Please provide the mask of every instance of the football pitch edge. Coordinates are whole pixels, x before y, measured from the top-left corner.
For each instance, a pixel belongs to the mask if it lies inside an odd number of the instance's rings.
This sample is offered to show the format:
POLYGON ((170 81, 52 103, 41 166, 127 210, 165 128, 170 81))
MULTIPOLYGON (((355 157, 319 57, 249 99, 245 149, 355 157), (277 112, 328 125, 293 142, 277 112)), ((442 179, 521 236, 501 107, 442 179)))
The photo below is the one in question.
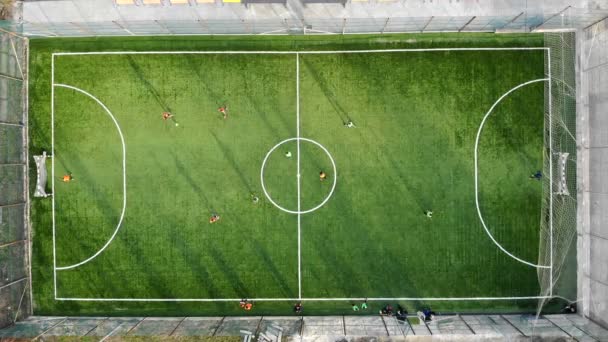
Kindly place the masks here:
MULTIPOLYGON (((463 301, 528 300, 553 298, 550 296, 489 297, 446 297, 416 298, 404 297, 386 298, 382 297, 370 298, 311 298, 302 296, 301 255, 301 215, 308 213, 320 208, 330 199, 337 182, 337 171, 335 163, 328 150, 320 144, 310 139, 300 136, 300 111, 299 68, 300 54, 330 54, 412 52, 441 51, 544 50, 548 52, 548 48, 531 48, 452 48, 418 49, 364 50, 318 51, 302 51, 298 52, 284 51, 153 51, 131 52, 127 51, 105 52, 78 52, 52 53, 52 64, 51 77, 53 85, 51 92, 51 116, 54 121, 54 87, 62 87, 72 89, 88 96, 96 101, 104 109, 114 122, 122 140, 123 154, 123 207, 120 220, 113 234, 103 247, 90 257, 73 265, 57 267, 56 262, 55 237, 55 205, 53 196, 53 267, 55 300, 64 301, 101 301, 148 302, 229 302, 242 300, 239 298, 81 298, 57 297, 57 271, 72 269, 81 266, 98 256, 112 241, 119 231, 126 208, 126 148, 119 124, 106 106, 91 94, 81 89, 68 85, 54 83, 54 62, 55 56, 69 55, 101 55, 158 54, 287 54, 294 55, 296 59, 296 114, 296 137, 287 139, 274 146, 267 154, 261 169, 260 176, 263 187, 264 167, 266 159, 277 147, 286 142, 295 140, 297 144, 297 211, 286 209, 275 203, 264 188, 265 195, 277 208, 292 214, 296 214, 298 219, 298 298, 248 298, 254 301, 353 301, 357 300, 382 301, 394 300, 413 301, 463 301), (318 146, 329 156, 334 168, 334 177, 331 192, 317 207, 303 211, 301 207, 300 154, 300 141, 310 142, 318 146)), ((549 78, 537 79, 526 82, 514 87, 497 100, 484 117, 479 127, 475 147, 475 189, 477 190, 477 146, 485 121, 497 104, 512 92, 530 83, 550 81, 550 74, 549 78)), ((479 218, 489 237, 500 250, 512 258, 531 267, 542 268, 552 268, 552 265, 539 265, 528 262, 517 257, 506 250, 496 241, 486 226, 479 207, 477 191, 476 192, 476 202, 479 218)), ((54 127, 52 123, 52 144, 54 153, 54 127)), ((54 161, 53 157, 52 172, 53 182, 52 186, 54 191, 54 161)))

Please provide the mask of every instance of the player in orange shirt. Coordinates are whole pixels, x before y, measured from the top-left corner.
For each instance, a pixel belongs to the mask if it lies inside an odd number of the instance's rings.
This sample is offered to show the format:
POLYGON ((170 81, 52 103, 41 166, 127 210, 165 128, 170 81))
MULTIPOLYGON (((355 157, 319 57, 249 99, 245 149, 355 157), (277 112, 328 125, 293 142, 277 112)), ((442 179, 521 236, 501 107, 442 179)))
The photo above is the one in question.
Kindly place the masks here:
POLYGON ((214 223, 219 221, 220 220, 220 216, 216 214, 212 214, 209 221, 210 223, 214 223))
POLYGON ((62 178, 63 182, 66 182, 67 183, 73 180, 73 177, 71 173, 67 173, 69 174, 65 174, 62 178))
POLYGON ((170 119, 174 122, 175 126, 179 126, 179 123, 175 120, 174 115, 169 112, 163 112, 162 115, 163 120, 165 121, 169 119, 170 119))
POLYGON ((218 110, 223 116, 224 119, 227 119, 228 114, 226 113, 228 113, 228 109, 226 105, 219 107, 218 110))

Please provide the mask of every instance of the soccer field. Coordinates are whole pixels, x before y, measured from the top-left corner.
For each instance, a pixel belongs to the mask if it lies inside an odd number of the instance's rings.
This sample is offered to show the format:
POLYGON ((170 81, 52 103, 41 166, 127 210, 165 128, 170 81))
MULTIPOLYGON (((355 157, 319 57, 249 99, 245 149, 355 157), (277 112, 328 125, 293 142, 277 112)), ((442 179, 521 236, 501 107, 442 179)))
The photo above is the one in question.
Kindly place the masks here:
POLYGON ((547 52, 542 46, 542 37, 526 42, 507 36, 501 41, 478 43, 385 46, 368 42, 365 49, 342 45, 300 48, 240 50, 237 42, 220 48, 182 49, 123 42, 106 49, 98 43, 77 42, 64 49, 59 41, 32 53, 31 122, 30 153, 51 152, 48 169, 53 197, 33 202, 34 249, 32 263, 35 309, 42 314, 239 314, 238 299, 254 299, 254 314, 287 314, 300 299, 307 313, 341 313, 350 311, 350 304, 369 297, 372 313, 386 303, 402 303, 410 312, 423 305, 450 311, 516 310, 534 307, 539 291, 537 271, 552 265, 538 265, 542 183, 529 176, 543 167, 543 133, 547 52), (69 183, 61 180, 68 172, 75 178, 69 183), (163 121, 162 112, 172 112, 173 118, 163 121), (209 223, 212 214, 220 215, 219 222, 209 223), (227 118, 217 111, 227 105, 227 118))

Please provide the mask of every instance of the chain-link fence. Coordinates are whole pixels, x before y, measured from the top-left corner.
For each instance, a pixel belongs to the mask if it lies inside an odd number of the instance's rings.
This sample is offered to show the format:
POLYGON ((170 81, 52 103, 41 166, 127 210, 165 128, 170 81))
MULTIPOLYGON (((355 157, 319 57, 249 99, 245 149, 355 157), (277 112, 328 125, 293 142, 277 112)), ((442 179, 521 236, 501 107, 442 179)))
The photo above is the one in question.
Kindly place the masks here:
MULTIPOLYGON (((550 49, 546 59, 545 74, 552 80, 546 83, 545 94, 545 128, 544 181, 543 188, 545 193, 543 197, 541 222, 539 264, 544 265, 552 265, 550 269, 539 269, 538 273, 542 296, 556 296, 571 298, 577 293, 569 293, 569 289, 560 287, 559 282, 562 272, 575 257, 571 252, 576 234, 577 186, 576 158, 577 154, 576 129, 575 44, 575 34, 571 32, 545 33, 545 46, 550 49)), ((540 301, 539 311, 546 302, 540 301)))
MULTIPOLYGON (((403 17, 397 13, 392 17, 375 17, 371 11, 366 16, 356 17, 339 17, 305 16, 301 18, 258 18, 254 15, 242 19, 234 18, 221 18, 207 19, 203 18, 174 20, 165 18, 164 12, 160 9, 157 17, 142 16, 150 19, 132 20, 125 19, 109 20, 83 17, 76 21, 63 22, 59 21, 6 23, 0 23, 0 27, 12 32, 20 32, 27 36, 53 37, 58 36, 172 35, 199 34, 308 34, 329 33, 336 34, 434 32, 523 32, 583 28, 593 24, 608 16, 608 10, 596 10, 580 9, 569 6, 556 12, 546 13, 529 13, 525 11, 512 10, 510 14, 482 16, 471 15, 463 16, 417 16, 403 17)), ((46 17, 53 17, 53 13, 47 13, 46 17)))
POLYGON ((29 243, 28 217, 27 170, 27 62, 27 40, 3 31, 0 35, 0 327, 4 327, 30 314, 29 243))

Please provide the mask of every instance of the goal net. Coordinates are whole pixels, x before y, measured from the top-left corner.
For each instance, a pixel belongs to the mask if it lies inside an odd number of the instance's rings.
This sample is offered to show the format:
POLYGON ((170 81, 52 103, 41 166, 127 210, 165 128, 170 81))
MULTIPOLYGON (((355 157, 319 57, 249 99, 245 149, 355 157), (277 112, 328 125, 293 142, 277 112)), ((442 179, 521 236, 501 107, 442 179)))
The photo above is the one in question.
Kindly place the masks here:
POLYGON ((47 175, 46 168, 46 163, 47 155, 45 150, 42 155, 36 156, 33 157, 35 161, 37 169, 37 178, 36 187, 34 193, 34 197, 47 197, 51 195, 46 192, 47 175))
MULTIPOLYGON (((551 82, 545 82, 545 120, 543 186, 543 197, 540 233, 539 265, 551 265, 551 268, 538 268, 538 277, 542 296, 553 297, 563 297, 574 300, 576 296, 575 280, 576 254, 575 238, 576 234, 577 187, 576 178, 577 171, 576 162, 577 153, 576 136, 576 98, 575 75, 575 36, 573 32, 545 33, 545 46, 550 49, 545 58, 545 75, 551 78, 551 82)), ((550 300, 545 299, 539 302, 538 314, 550 300)))

